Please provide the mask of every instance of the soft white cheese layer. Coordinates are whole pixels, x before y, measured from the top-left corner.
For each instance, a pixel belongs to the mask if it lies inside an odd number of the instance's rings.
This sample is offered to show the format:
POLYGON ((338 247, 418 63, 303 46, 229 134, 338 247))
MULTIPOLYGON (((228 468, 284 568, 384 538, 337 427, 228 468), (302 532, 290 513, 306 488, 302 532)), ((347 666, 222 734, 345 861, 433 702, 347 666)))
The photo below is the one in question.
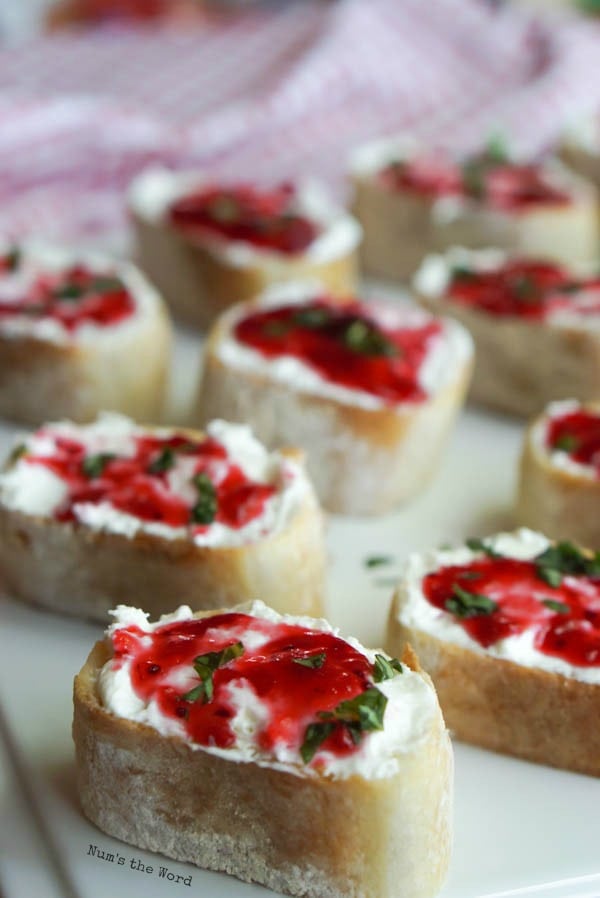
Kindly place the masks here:
POLYGON ((546 442, 549 429, 551 424, 555 419, 582 409, 582 404, 576 400, 564 400, 550 403, 546 408, 543 414, 531 430, 529 438, 536 452, 546 457, 550 463, 557 471, 567 473, 577 478, 592 482, 597 482, 596 469, 591 465, 582 464, 571 457, 569 453, 563 450, 549 448, 546 442))
MULTIPOLYGON (((533 645, 534 635, 532 630, 502 639, 485 649, 465 631, 450 613, 437 608, 426 599, 423 592, 422 581, 429 573, 455 565, 466 565, 481 557, 481 553, 473 551, 464 545, 457 548, 448 550, 434 550, 421 554, 412 554, 407 561, 396 593, 400 601, 399 621, 405 626, 423 631, 436 638, 460 646, 473 652, 511 661, 524 667, 537 668, 589 683, 600 684, 600 667, 579 667, 538 651, 533 645)), ((525 527, 510 533, 502 533, 486 539, 486 544, 503 556, 521 560, 531 560, 549 547, 550 539, 525 527)))
MULTIPOLYGON (((201 546, 236 546, 252 543, 284 529, 312 490, 301 465, 277 452, 270 452, 254 438, 248 427, 214 420, 207 426, 207 433, 227 448, 230 463, 239 465, 248 477, 258 482, 276 485, 278 491, 266 503, 262 514, 237 530, 215 521, 204 532, 193 533, 187 528, 145 521, 115 508, 108 501, 97 504, 81 503, 73 507, 78 521, 92 529, 117 533, 132 539, 140 531, 167 539, 186 538, 201 546)), ((93 424, 80 426, 67 422, 50 425, 24 440, 28 453, 42 456, 54 454, 54 436, 63 436, 80 441, 87 447, 89 454, 110 453, 126 457, 134 455, 134 437, 148 432, 121 415, 105 413, 93 424)), ((23 457, 0 475, 0 501, 10 509, 44 517, 51 517, 68 497, 68 485, 56 474, 44 467, 30 464, 23 457)), ((194 459, 182 454, 168 473, 167 479, 170 492, 192 505, 197 494, 190 484, 194 459)), ((227 471, 221 460, 216 460, 209 474, 217 484, 227 471)), ((152 433, 168 437, 174 430, 158 427, 152 433)))
MULTIPOLYGON (((299 185, 294 207, 298 213, 304 215, 322 227, 322 232, 301 256, 314 262, 327 262, 352 252, 360 242, 362 231, 358 222, 341 208, 333 204, 321 186, 311 181, 299 185)), ((172 203, 207 181, 199 172, 174 172, 163 168, 155 167, 145 171, 134 180, 129 191, 129 202, 132 210, 139 218, 155 224, 163 222, 172 203)), ((246 242, 228 240, 223 237, 206 233, 196 239, 205 248, 234 266, 242 268, 257 264, 278 264, 291 257, 281 253, 246 242)))
MULTIPOLYGON (((293 282, 274 286, 260 296, 259 305, 234 307, 222 316, 223 334, 215 349, 216 356, 229 367, 240 371, 260 374, 291 387, 295 390, 328 398, 345 405, 374 410, 390 407, 384 400, 368 392, 349 388, 322 377, 316 370, 295 356, 283 355, 277 358, 267 358, 258 351, 238 341, 234 335, 235 325, 251 311, 282 305, 300 304, 319 297, 324 292, 314 283, 293 282)), ((428 395, 433 395, 455 380, 473 354, 472 338, 463 327, 450 319, 442 319, 442 333, 431 341, 431 347, 418 374, 419 384, 428 395)), ((366 303, 376 321, 386 328, 419 327, 431 320, 431 316, 417 307, 373 301, 366 303)))
MULTIPOLYGON (((258 735, 269 719, 270 711, 245 680, 233 681, 228 698, 237 709, 232 724, 237 740, 234 748, 226 749, 199 745, 190 741, 181 723, 163 716, 152 699, 148 704, 135 694, 131 685, 131 662, 123 663, 116 671, 111 660, 102 669, 99 679, 99 689, 102 702, 106 709, 118 716, 151 726, 163 735, 176 735, 188 742, 192 748, 235 761, 251 761, 261 766, 282 769, 301 776, 315 776, 315 770, 303 764, 297 752, 282 744, 276 745, 273 752, 267 754, 258 746, 258 735)), ((388 697, 383 730, 366 734, 356 752, 342 759, 322 750, 317 754, 324 774, 335 779, 343 779, 356 775, 368 779, 383 779, 395 775, 401 767, 402 756, 415 750, 427 736, 433 722, 440 712, 435 692, 422 676, 403 665, 403 673, 376 685, 388 697)), ((153 623, 149 623, 145 612, 119 605, 112 613, 116 621, 107 629, 110 636, 117 629, 134 624, 149 633, 169 622, 193 618, 191 609, 185 606, 153 623)), ((279 614, 257 600, 250 605, 236 609, 267 621, 292 624, 340 635, 325 621, 279 614)), ((184 676, 177 669, 173 673, 173 685, 180 689, 190 688, 185 678, 190 672, 188 667, 184 676)), ((353 638, 346 640, 373 663, 376 653, 365 648, 353 638)))
MULTIPOLYGON (((451 282, 451 271, 457 267, 463 267, 479 273, 492 272, 502 266, 509 259, 509 254, 501 250, 493 248, 473 250, 462 247, 453 247, 444 253, 431 254, 425 257, 412 280, 412 287, 419 294, 433 300, 443 299, 451 282)), ((535 325, 574 328, 587 332, 600 329, 600 287, 570 294, 569 306, 549 312, 542 320, 522 319, 527 326, 535 325)), ((486 314, 484 310, 474 309, 482 314, 486 314)), ((517 316, 511 316, 511 320, 519 320, 517 316)), ((586 276, 586 272, 582 271, 580 276, 586 276)), ((579 276, 579 272, 573 272, 575 277, 579 276)))
POLYGON ((0 336, 7 338, 29 337, 59 345, 76 343, 87 344, 128 338, 132 331, 140 327, 142 321, 159 314, 161 301, 157 292, 136 267, 131 264, 93 253, 76 252, 70 249, 35 241, 19 243, 21 261, 16 271, 0 274, 0 303, 17 302, 27 296, 35 280, 42 274, 57 274, 79 263, 98 275, 115 275, 124 283, 135 305, 131 315, 114 324, 101 325, 86 321, 71 331, 67 330, 60 321, 52 318, 36 318, 30 315, 17 315, 5 318, 0 316, 0 336))

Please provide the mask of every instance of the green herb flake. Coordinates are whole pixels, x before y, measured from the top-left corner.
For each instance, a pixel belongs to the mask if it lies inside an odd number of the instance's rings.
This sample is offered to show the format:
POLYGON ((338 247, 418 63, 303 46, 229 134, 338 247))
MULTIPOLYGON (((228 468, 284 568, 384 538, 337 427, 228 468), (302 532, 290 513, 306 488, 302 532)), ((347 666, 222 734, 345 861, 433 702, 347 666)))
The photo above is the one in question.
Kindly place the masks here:
POLYGON ((201 699, 205 703, 212 699, 214 692, 213 675, 216 670, 225 666, 231 661, 241 656, 244 651, 243 644, 238 641, 219 651, 211 652, 196 657, 193 663, 194 669, 202 682, 180 697, 184 701, 194 702, 201 699))
POLYGON ((156 457, 148 466, 147 471, 151 474, 157 474, 165 472, 169 470, 175 465, 176 455, 175 449, 171 446, 164 446, 156 457))
POLYGON ((400 661, 395 658, 387 658, 383 655, 376 653, 373 671, 373 678, 376 683, 390 679, 399 674, 403 673, 403 667, 400 661))
POLYGON ((374 555, 366 558, 364 563, 367 568, 374 568, 388 565, 393 563, 394 559, 392 556, 386 555, 374 555))
POLYGON ((451 268, 450 274, 452 281, 457 280, 471 280, 474 276, 473 270, 463 265, 456 265, 451 268))
POLYGON ((194 523, 201 524, 209 524, 213 522, 216 516, 217 510, 217 493, 214 485, 205 472, 200 472, 193 477, 192 481, 198 492, 199 498, 191 510, 191 519, 194 523))
POLYGON ((99 453, 97 454, 87 456, 83 459, 81 467, 85 476, 91 479, 101 476, 107 464, 115 459, 116 455, 113 453, 99 453))
POLYGON ((460 578, 464 580, 474 580, 481 579, 483 573, 476 571, 470 571, 468 570, 460 573, 460 578))
POLYGON ((331 722, 312 723, 307 726, 304 736, 303 742, 300 748, 300 754, 303 761, 306 765, 310 762, 323 742, 329 737, 335 728, 335 724, 331 722))
POLYGON ((56 299, 63 300, 78 300, 84 295, 85 290, 82 286, 75 283, 66 283, 53 289, 53 295, 56 299))
POLYGON ((534 559, 538 577, 555 589, 561 585, 563 577, 567 575, 584 575, 592 577, 600 577, 600 552, 592 553, 584 553, 580 548, 569 542, 560 542, 550 546, 534 559))
POLYGON ((332 312, 327 308, 317 306, 298 309, 293 316, 293 321, 297 326, 313 329, 318 329, 324 327, 330 323, 332 319, 332 312))
POLYGON ((564 433, 556 439, 552 446, 552 449, 563 451, 569 453, 577 450, 579 446, 579 439, 574 434, 564 433))
POLYGON ((517 299, 523 302, 532 302, 538 300, 538 293, 535 281, 531 277, 526 274, 522 274, 513 280, 511 285, 515 296, 517 299))
POLYGON ((13 448, 7 460, 7 465, 13 465, 22 457, 28 452, 27 447, 25 443, 20 443, 13 448))
POLYGON ((485 153, 486 158, 495 163, 500 164, 506 163, 510 161, 510 155, 507 147, 505 138, 500 134, 493 134, 489 139, 486 146, 485 153))
POLYGON ((344 727, 347 731, 354 744, 359 744, 365 732, 383 729, 383 719, 388 699, 377 687, 371 687, 353 698, 342 702, 331 711, 317 713, 321 722, 308 724, 300 751, 303 760, 306 764, 312 759, 319 747, 338 726, 344 727))
POLYGON ((306 668, 319 669, 323 666, 326 660, 326 651, 321 652, 310 656, 292 658, 292 661, 297 664, 306 668))
POLYGON ((92 282, 89 289, 94 292, 100 294, 112 293, 119 292, 125 289, 123 282, 118 277, 111 275, 104 276, 97 276, 92 282))
POLYGON ((400 349, 386 337, 376 325, 363 319, 356 318, 348 325, 343 333, 342 340, 346 347, 357 353, 372 356, 386 356, 390 357, 400 355, 400 349))
POLYGON ((502 556, 480 538, 470 538, 465 541, 468 548, 475 552, 481 552, 492 558, 500 558, 502 556))
POLYGON ((219 196, 212 200, 208 209, 209 214, 212 219, 217 222, 223 224, 233 223, 239 219, 241 214, 241 209, 239 203, 234 197, 225 194, 219 196))
POLYGON ((464 589, 458 584, 454 583, 452 590, 452 597, 447 599, 444 604, 445 609, 456 616, 463 619, 484 615, 489 615, 496 611, 499 607, 497 603, 484 594, 471 592, 464 589))
POLYGON ((4 257, 4 263, 7 269, 12 272, 18 269, 22 260, 22 254, 20 248, 14 244, 7 252, 4 257))
POLYGON ((560 614, 566 614, 570 613, 570 606, 565 603, 551 599, 543 599, 542 604, 550 610, 560 614))

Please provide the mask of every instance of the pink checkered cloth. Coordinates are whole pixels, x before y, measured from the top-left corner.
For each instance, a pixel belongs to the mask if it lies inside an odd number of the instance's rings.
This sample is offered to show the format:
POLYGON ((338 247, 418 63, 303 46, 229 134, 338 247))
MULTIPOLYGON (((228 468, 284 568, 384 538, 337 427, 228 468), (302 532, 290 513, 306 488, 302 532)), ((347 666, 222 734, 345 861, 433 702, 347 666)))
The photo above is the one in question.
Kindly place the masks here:
POLYGON ((174 167, 202 166, 226 176, 267 179, 312 174, 328 179, 334 188, 343 184, 346 156, 354 145, 375 136, 402 131, 461 150, 472 148, 492 131, 504 131, 521 150, 536 152, 553 140, 568 119, 600 105, 600 24, 573 17, 541 21, 513 7, 494 8, 480 0, 339 0, 335 3, 308 2, 246 13, 232 20, 193 31, 113 31, 45 38, 0 53, 0 232, 16 237, 31 233, 53 239, 119 240, 127 227, 122 194, 133 174, 154 161, 174 167))

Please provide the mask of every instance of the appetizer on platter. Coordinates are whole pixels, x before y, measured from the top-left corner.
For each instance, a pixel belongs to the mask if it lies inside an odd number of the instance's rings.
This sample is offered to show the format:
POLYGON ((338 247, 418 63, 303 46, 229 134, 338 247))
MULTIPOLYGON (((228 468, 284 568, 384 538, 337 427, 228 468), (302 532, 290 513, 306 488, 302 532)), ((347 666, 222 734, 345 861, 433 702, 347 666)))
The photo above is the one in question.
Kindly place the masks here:
POLYGON ((97 643, 76 680, 74 727, 78 787, 84 813, 102 830, 133 845, 259 883, 275 891, 310 898, 434 898, 445 876, 450 848, 452 757, 450 743, 432 684, 408 652, 402 663, 337 635, 325 621, 276 614, 260 601, 251 606, 199 616, 184 607, 152 624, 137 608, 118 607, 106 641, 97 643))
POLYGON ((366 145, 355 152, 351 167, 355 190, 354 211, 363 228, 362 261, 367 273, 407 281, 427 253, 458 245, 476 248, 494 246, 526 256, 543 257, 571 264, 591 262, 596 258, 600 234, 597 210, 598 195, 594 186, 551 158, 541 162, 515 160, 498 144, 491 144, 479 154, 458 160, 441 151, 424 149, 405 139, 390 139, 366 145))
POLYGON ((472 343, 466 331, 454 321, 434 318, 416 307, 393 302, 363 301, 357 298, 334 299, 320 286, 298 283, 273 288, 255 301, 235 307, 219 318, 209 335, 197 410, 201 423, 217 415, 236 421, 248 421, 260 439, 271 446, 289 443, 306 449, 308 470, 322 504, 331 511, 347 514, 379 514, 390 510, 423 488, 435 469, 450 428, 461 405, 472 370, 472 343))
POLYGON ((600 277, 598 273, 584 274, 566 266, 544 260, 510 256, 498 250, 471 251, 454 247, 444 255, 432 255, 425 259, 413 281, 413 291, 429 311, 454 317, 470 331, 475 343, 475 370, 470 393, 472 400, 515 414, 527 416, 538 413, 551 400, 573 397, 585 402, 600 396, 600 277))
POLYGON ((122 416, 105 415, 89 426, 79 427, 69 422, 45 425, 15 448, 0 476, 0 576, 7 592, 17 598, 75 615, 106 621, 107 612, 116 603, 131 601, 133 596, 153 615, 171 611, 183 601, 197 609, 224 607, 262 594, 277 610, 320 614, 325 561, 322 516, 297 450, 267 451, 245 427, 215 420, 203 432, 142 428, 122 416))
POLYGON ((5 245, 0 248, 0 415, 35 426, 50 418, 68 417, 79 422, 90 421, 104 408, 124 412, 140 420, 156 420, 161 414, 171 346, 171 327, 162 302, 156 291, 132 265, 97 256, 41 244, 5 245))
POLYGON ((410 556, 396 592, 390 616, 387 641, 388 651, 399 652, 408 641, 435 684, 446 722, 457 739, 544 764, 600 776, 600 730, 597 725, 600 702, 600 556, 568 542, 555 543, 539 533, 524 529, 479 540, 469 540, 464 546, 410 556))
POLYGON ((151 169, 139 176, 131 186, 129 200, 137 241, 137 253, 140 266, 161 291, 177 317, 190 325, 205 329, 220 312, 233 303, 251 298, 271 284, 290 281, 304 276, 317 278, 334 294, 344 294, 354 287, 356 276, 356 249, 361 237, 360 227, 350 215, 334 204, 319 185, 286 183, 270 187, 246 183, 223 183, 207 180, 197 173, 176 173, 161 169, 151 169))
POLYGON ((517 509, 518 523, 543 531, 555 538, 572 540, 582 545, 600 549, 600 403, 583 404, 568 400, 550 404, 529 427, 525 436, 521 460, 517 509))

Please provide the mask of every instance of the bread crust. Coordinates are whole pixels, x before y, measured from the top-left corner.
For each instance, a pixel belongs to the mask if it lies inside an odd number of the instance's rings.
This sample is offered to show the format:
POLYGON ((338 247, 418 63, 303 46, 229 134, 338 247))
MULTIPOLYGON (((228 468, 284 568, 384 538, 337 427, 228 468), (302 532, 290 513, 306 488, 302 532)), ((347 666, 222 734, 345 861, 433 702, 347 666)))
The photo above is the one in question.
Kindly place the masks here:
POLYGON ((407 642, 413 646, 424 668, 432 677, 448 727, 458 740, 538 763, 600 777, 600 730, 597 725, 600 708, 600 687, 558 674, 523 666, 446 642, 423 631, 403 625, 400 620, 401 601, 397 592, 391 607, 386 639, 386 650, 397 654, 407 642))
POLYGON ((170 323, 164 307, 158 302, 154 309, 144 309, 135 325, 122 328, 113 340, 103 333, 97 341, 55 343, 31 336, 0 335, 0 415, 26 425, 37 426, 47 420, 65 418, 81 423, 93 420, 101 410, 108 409, 124 413, 138 421, 157 421, 161 416, 170 361, 172 336, 170 323))
POLYGON ((372 515, 385 513, 423 489, 435 471, 448 432, 465 395, 471 374, 472 360, 466 358, 454 380, 424 402, 377 409, 365 409, 294 388, 258 372, 235 369, 219 358, 219 344, 227 336, 229 321, 226 317, 217 321, 210 333, 205 349, 203 374, 197 404, 198 423, 202 424, 215 417, 250 423, 258 438, 271 447, 293 442, 307 451, 307 469, 322 504, 327 510, 343 514, 372 515))
POLYGON ((402 771, 390 779, 366 780, 356 776, 342 781, 286 771, 249 762, 235 762, 190 747, 178 738, 164 737, 150 727, 113 716, 101 707, 96 687, 99 670, 111 655, 106 643, 97 643, 79 675, 75 678, 73 735, 76 753, 77 782, 83 811, 100 829, 131 844, 213 870, 224 871, 246 881, 256 881, 277 892, 313 898, 430 898, 438 892, 447 870, 450 849, 452 753, 441 715, 437 715, 423 744, 402 757, 402 771))
POLYGON ((141 530, 131 537, 118 533, 96 530, 79 523, 62 522, 9 509, 0 502, 0 580, 5 591, 18 599, 68 614, 107 622, 109 610, 119 604, 135 604, 156 617, 187 603, 193 609, 223 608, 260 597, 278 612, 316 616, 323 614, 325 559, 323 517, 312 492, 307 490, 303 501, 285 528, 258 541, 238 546, 199 546, 184 538, 167 539, 141 530))
POLYGON ((148 220, 133 212, 132 219, 135 228, 138 264, 159 290, 178 319, 196 328, 206 329, 219 314, 234 303, 252 298, 274 284, 300 279, 316 279, 334 295, 342 296, 351 293, 357 281, 357 255, 354 249, 327 261, 314 262, 306 255, 287 257, 280 254, 268 254, 259 262, 242 266, 232 264, 206 247, 187 238, 166 222, 148 220))
POLYGON ((513 215, 498 213, 472 203, 465 204, 465 209, 447 221, 436 220, 433 199, 390 190, 373 175, 354 176, 354 199, 352 211, 362 226, 364 234, 361 246, 361 262, 366 273, 406 282, 411 277, 426 254, 437 251, 442 252, 453 246, 466 246, 474 249, 492 246, 528 256, 541 256, 568 264, 586 263, 595 259, 600 238, 596 195, 593 184, 576 179, 580 190, 572 205, 522 211, 513 215))
MULTIPOLYGON (((541 425, 544 414, 530 424, 525 435, 520 462, 516 515, 519 523, 546 534, 555 539, 572 541, 581 545, 600 550, 600 480, 585 474, 559 468, 552 460, 549 454, 533 435, 541 425)), ((596 403, 588 406, 598 412, 600 405, 596 403)))
POLYGON ((600 188, 600 149, 596 152, 592 152, 567 140, 562 146, 560 150, 560 156, 569 167, 578 174, 590 181, 600 188))
POLYGON ((582 401, 592 400, 600 395, 600 335, 591 328, 586 330, 584 322, 580 327, 530 321, 513 316, 509 317, 494 316, 476 309, 465 307, 441 297, 428 296, 417 292, 416 297, 425 308, 434 313, 454 318, 470 331, 475 344, 475 369, 469 393, 470 400, 513 414, 528 417, 538 413, 549 401, 574 397, 582 401))

